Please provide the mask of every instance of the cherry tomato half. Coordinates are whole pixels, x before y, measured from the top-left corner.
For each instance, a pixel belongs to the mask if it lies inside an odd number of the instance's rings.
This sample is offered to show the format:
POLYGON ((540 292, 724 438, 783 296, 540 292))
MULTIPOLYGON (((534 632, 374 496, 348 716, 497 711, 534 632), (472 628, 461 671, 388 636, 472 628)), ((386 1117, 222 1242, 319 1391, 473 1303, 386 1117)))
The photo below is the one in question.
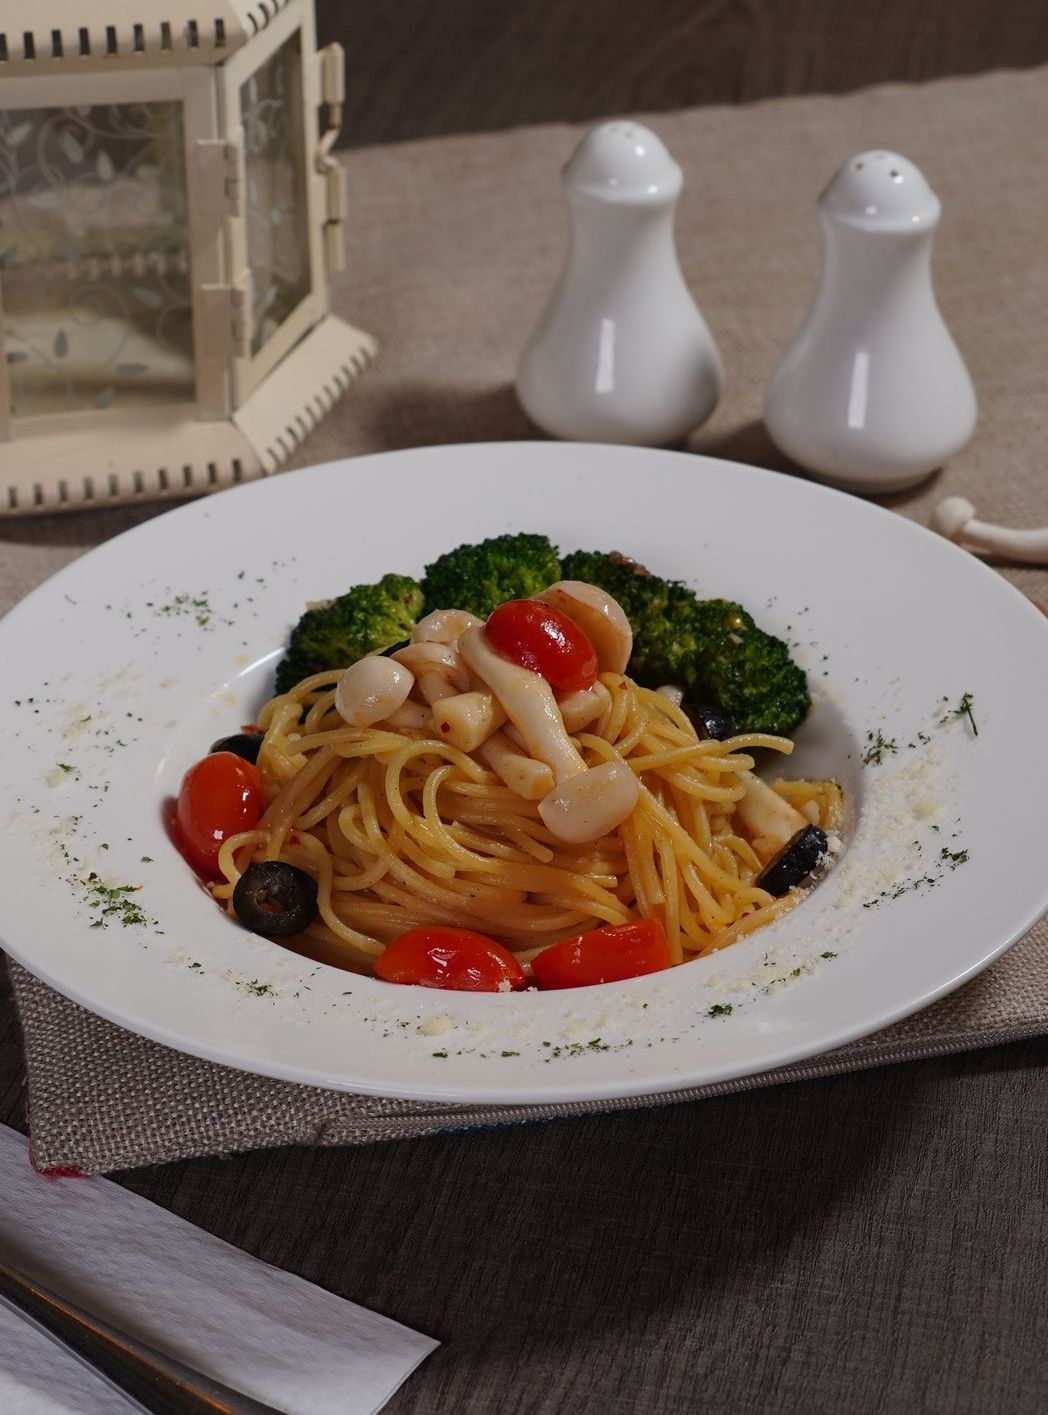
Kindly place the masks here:
POLYGON ((211 878, 218 876, 217 860, 220 847, 229 836, 255 828, 261 813, 261 780, 257 767, 232 752, 219 751, 205 757, 188 770, 181 784, 176 806, 177 842, 184 856, 199 873, 211 878))
POLYGON ((386 981, 453 990, 495 992, 500 990, 499 984, 508 982, 511 988, 521 987, 525 980, 523 970, 511 952, 490 938, 467 929, 435 926, 416 928, 401 935, 390 944, 374 964, 375 974, 386 981))
POLYGON ((513 600, 498 606, 486 620, 485 631, 493 647, 504 656, 544 677, 555 690, 568 691, 591 687, 597 678, 597 655, 588 637, 568 616, 553 607, 534 600, 513 600))
POLYGON ((552 945, 534 958, 531 970, 540 987, 551 989, 585 986, 621 980, 662 970, 671 966, 671 956, 662 925, 658 919, 651 918, 620 925, 609 925, 561 941, 552 945))

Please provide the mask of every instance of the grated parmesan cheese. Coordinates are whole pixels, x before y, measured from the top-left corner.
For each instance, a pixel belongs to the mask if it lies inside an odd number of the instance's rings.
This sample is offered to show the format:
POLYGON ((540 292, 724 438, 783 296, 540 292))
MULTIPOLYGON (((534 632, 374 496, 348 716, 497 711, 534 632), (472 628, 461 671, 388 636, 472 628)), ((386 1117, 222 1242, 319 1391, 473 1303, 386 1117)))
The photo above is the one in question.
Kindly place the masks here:
POLYGON ((440 1036, 453 1029, 455 1025, 451 1017, 446 1014, 437 1014, 422 1021, 416 1029, 418 1033, 424 1036, 440 1036))

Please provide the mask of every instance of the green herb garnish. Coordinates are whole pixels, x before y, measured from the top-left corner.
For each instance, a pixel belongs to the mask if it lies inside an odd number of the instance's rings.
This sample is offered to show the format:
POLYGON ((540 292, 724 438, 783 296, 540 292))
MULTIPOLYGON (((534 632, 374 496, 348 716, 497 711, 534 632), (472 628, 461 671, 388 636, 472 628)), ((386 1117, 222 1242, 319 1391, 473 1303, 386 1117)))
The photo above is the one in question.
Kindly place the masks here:
POLYGON ((73 881, 85 891, 90 906, 99 912, 91 928, 105 928, 112 919, 126 927, 155 924, 155 920, 150 920, 138 904, 129 897, 142 889, 141 885, 120 885, 114 886, 105 884, 94 871, 85 877, 76 877, 73 881))
POLYGON ((881 764, 886 755, 894 753, 898 750, 896 739, 886 739, 879 728, 875 735, 871 732, 866 733, 868 746, 861 759, 864 765, 881 764))
POLYGON ((978 729, 972 712, 973 702, 973 695, 969 692, 965 692, 962 697, 957 707, 951 710, 951 715, 955 717, 967 717, 974 736, 978 736, 978 729))
POLYGON ((951 851, 946 847, 942 847, 939 858, 944 863, 948 865, 950 869, 956 869, 960 864, 967 863, 970 857, 967 849, 963 849, 956 851, 951 851))

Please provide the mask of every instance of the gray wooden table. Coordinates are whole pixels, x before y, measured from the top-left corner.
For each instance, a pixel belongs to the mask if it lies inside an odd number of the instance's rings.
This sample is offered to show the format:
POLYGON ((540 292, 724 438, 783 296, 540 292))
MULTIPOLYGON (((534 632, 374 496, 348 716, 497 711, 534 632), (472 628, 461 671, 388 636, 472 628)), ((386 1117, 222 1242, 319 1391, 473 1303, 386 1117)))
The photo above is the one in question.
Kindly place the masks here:
MULTIPOLYGON (((1048 1038, 1013 1046, 660 1110, 342 1150, 295 1149, 166 1165, 116 1177, 130 1188, 257 1256, 437 1337, 443 1342, 387 1407, 392 1415, 682 1415, 686 1412, 881 1415, 1039 1415, 1048 1407, 1046 1222, 1048 1106, 1048 1038)), ((0 1120, 24 1129, 19 1038, 6 984, 0 1002, 0 1120)))
POLYGON ((947 76, 1048 63, 1048 29, 1042 0, 879 0, 875 6, 836 0, 749 0, 745 3, 698 3, 694 0, 514 0, 510 7, 485 0, 398 0, 395 8, 365 0, 315 0, 319 41, 340 40, 349 58, 343 141, 354 146, 547 122, 580 121, 616 113, 658 112, 698 105, 738 103, 789 95, 846 92, 882 82, 920 82, 947 76))

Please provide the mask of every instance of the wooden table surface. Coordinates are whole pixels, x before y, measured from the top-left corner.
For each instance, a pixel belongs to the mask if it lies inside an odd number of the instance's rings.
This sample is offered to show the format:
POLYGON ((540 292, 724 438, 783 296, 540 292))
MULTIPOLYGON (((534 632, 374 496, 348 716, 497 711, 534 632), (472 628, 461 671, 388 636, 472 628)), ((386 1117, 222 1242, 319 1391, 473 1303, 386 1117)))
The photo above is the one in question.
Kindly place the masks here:
POLYGON ((315 0, 319 42, 340 41, 347 52, 347 89, 342 141, 354 147, 408 139, 712 104, 733 104, 789 95, 847 92, 882 82, 912 82, 1048 63, 1048 31, 1043 0, 879 0, 878 4, 856 4, 841 0, 749 0, 745 3, 699 3, 695 0, 513 0, 512 6, 484 0, 397 0, 395 8, 368 0, 315 0))
MULTIPOLYGON (((130 1188, 255 1255, 441 1339, 442 1343, 386 1407, 391 1415, 750 1415, 912 1415, 1040 1415, 1048 1406, 1045 1352, 1048 1268, 1044 1261, 1048 1183, 1048 1038, 1011 1046, 658 1110, 348 1149, 291 1149, 185 1162, 114 1176, 130 1188)), ((24 1128, 17 1026, 6 987, 0 1000, 0 1121, 24 1128)))

